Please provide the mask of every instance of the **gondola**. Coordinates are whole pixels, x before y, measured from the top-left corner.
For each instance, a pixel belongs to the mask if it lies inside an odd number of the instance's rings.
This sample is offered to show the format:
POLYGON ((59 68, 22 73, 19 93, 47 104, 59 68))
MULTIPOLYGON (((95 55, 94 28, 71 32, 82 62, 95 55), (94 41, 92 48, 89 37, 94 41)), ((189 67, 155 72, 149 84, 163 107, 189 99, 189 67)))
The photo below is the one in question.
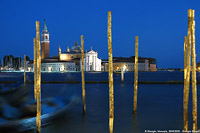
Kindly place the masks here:
MULTIPOLYGON (((24 105, 24 110, 27 109, 25 110, 29 109, 30 113, 29 111, 28 114, 26 110, 25 116, 22 115, 24 115, 24 112, 18 109, 18 112, 19 114, 16 113, 17 110, 16 108, 11 107, 7 107, 8 109, 0 113, 7 113, 7 119, 2 117, 0 117, 0 132, 19 132, 23 131, 36 130, 36 103, 35 101, 31 103, 25 103, 22 107, 22 109, 24 105), (12 113, 6 112, 5 111, 13 111, 17 114, 15 116, 15 117, 19 117, 20 115, 24 117, 25 118, 16 118, 18 119, 9 118, 12 113)), ((74 97, 70 100, 65 99, 67 98, 46 98, 41 100, 41 114, 41 126, 43 126, 47 125, 60 118, 64 115, 66 111, 70 109, 73 105, 74 105, 81 101, 78 98, 74 97)), ((5 115, 2 116, 6 116, 6 114, 5 115)))
POLYGON ((10 86, 6 86, 7 84, 1 85, 0 93, 0 97, 1 96, 14 93, 18 90, 19 90, 27 86, 26 84, 26 86, 22 83, 24 82, 19 82, 16 84, 11 84, 13 85, 8 84, 10 86))
POLYGON ((25 84, 22 82, 20 82, 14 85, 8 86, 7 87, 5 86, 1 87, 0 94, 0 100, 5 102, 10 105, 14 106, 18 106, 20 104, 25 100, 26 100, 29 93, 30 93, 31 85, 29 84, 25 84))

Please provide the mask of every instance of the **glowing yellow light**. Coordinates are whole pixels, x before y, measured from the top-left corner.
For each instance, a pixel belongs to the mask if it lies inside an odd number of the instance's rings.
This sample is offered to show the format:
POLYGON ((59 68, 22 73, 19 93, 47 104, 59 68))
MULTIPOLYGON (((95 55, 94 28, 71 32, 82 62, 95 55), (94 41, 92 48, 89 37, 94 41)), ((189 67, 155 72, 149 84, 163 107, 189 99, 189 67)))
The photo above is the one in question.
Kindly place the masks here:
POLYGON ((52 67, 48 67, 48 71, 52 71, 52 67))
POLYGON ((60 60, 67 60, 67 56, 62 54, 60 56, 60 60))
POLYGON ((28 71, 31 71, 31 67, 28 67, 28 71))
POLYGON ((127 67, 125 64, 123 67, 123 71, 126 71, 127 67))
POLYGON ((60 60, 65 60, 66 61, 71 59, 72 57, 68 54, 60 54, 60 60))
POLYGON ((61 71, 64 71, 64 65, 61 66, 61 71))

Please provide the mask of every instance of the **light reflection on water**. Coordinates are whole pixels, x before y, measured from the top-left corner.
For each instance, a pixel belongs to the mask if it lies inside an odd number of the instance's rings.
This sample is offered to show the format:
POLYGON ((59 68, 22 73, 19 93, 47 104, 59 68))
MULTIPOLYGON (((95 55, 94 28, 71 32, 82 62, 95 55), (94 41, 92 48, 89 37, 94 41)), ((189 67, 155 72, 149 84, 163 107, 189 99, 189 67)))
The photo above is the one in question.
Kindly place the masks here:
MULTIPOLYGON (((139 84, 138 89, 138 106, 137 117, 133 117, 133 83, 132 85, 133 77, 133 73, 125 73, 125 84, 120 84, 120 75, 114 75, 114 95, 115 100, 114 102, 115 106, 114 131, 116 133, 142 133, 146 130, 183 130, 183 115, 182 111, 183 99, 183 85, 151 84, 139 84)), ((103 133, 108 132, 109 103, 108 94, 108 84, 86 84, 86 114, 84 117, 82 114, 82 106, 83 105, 79 104, 70 109, 63 118, 48 126, 42 128, 42 132, 46 132, 51 133, 57 132, 61 133, 63 132, 74 133, 103 133)), ((61 96, 70 97, 75 95, 81 98, 81 84, 42 84, 42 97, 61 96)), ((139 74, 139 81, 158 81, 170 81, 175 80, 180 81, 183 77, 183 72, 149 73, 143 73, 145 72, 139 74)), ((75 81, 80 80, 80 73, 60 74, 52 74, 46 73, 42 75, 44 80, 68 80, 75 81)), ((86 81, 103 81, 107 80, 107 73, 94 74, 86 73, 86 81)), ((190 92, 189 111, 189 129, 192 129, 192 105, 191 94, 190 92)), ((32 79, 32 73, 29 74, 30 79, 32 79)), ((200 95, 198 90, 198 101, 200 95)), ((33 89, 30 95, 33 96, 33 89)), ((200 116, 199 111, 197 116, 200 116)), ((198 102, 198 108, 200 106, 198 102)), ((197 88, 200 87, 198 84, 197 88)))

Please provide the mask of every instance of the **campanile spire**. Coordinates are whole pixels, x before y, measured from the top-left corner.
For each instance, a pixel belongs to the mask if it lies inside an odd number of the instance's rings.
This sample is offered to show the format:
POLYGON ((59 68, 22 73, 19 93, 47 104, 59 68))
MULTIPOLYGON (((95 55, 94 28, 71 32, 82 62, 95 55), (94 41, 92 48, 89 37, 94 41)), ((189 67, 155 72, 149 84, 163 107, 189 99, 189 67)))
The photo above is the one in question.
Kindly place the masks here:
POLYGON ((48 32, 46 24, 46 20, 44 18, 44 22, 43 31, 44 31, 48 32))

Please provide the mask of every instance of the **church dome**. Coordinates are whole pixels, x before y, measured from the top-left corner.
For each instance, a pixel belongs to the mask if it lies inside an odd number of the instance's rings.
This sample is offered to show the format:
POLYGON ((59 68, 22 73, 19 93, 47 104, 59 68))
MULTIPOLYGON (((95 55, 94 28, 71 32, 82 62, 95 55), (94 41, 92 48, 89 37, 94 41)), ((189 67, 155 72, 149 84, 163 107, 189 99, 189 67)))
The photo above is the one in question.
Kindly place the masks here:
POLYGON ((77 41, 76 41, 74 46, 72 46, 71 51, 72 52, 77 52, 75 53, 81 52, 81 48, 78 44, 77 41))

